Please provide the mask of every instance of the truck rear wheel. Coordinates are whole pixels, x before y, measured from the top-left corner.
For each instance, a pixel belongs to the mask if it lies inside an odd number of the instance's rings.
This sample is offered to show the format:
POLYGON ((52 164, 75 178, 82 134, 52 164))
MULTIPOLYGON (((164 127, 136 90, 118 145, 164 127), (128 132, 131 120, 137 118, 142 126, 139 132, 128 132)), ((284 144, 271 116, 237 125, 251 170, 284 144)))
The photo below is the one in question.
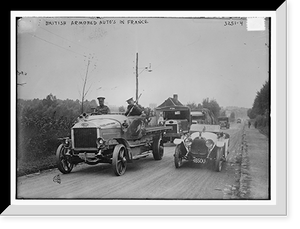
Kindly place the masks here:
POLYGON ((152 148, 153 152, 153 156, 155 160, 161 160, 163 156, 164 152, 164 148, 162 138, 160 137, 158 138, 154 138, 152 148))

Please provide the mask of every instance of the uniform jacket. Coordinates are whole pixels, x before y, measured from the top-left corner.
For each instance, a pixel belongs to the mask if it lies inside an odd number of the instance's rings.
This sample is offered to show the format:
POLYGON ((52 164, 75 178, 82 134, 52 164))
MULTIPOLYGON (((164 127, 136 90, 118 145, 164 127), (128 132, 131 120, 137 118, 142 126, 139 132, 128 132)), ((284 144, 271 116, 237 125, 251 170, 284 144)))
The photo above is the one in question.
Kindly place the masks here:
POLYGON ((128 105, 127 108, 127 112, 126 110, 125 115, 126 117, 129 113, 129 116, 138 116, 142 114, 142 108, 138 105, 128 105))
POLYGON ((110 110, 108 106, 104 105, 102 106, 97 106, 96 111, 97 114, 109 114, 110 112, 110 110))

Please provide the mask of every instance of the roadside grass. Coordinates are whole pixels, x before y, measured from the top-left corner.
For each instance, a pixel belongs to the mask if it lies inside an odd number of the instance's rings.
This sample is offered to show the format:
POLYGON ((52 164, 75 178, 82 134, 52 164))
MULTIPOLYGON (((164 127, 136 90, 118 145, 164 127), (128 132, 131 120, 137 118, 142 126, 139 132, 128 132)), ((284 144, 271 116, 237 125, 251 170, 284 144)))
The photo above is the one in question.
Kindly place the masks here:
POLYGON ((265 126, 267 127, 258 127, 259 132, 263 134, 264 135, 269 138, 269 133, 270 135, 269 130, 269 126, 265 126))
POLYGON ((40 158, 34 158, 31 160, 18 160, 17 163, 17 175, 18 177, 21 176, 39 172, 43 170, 49 169, 56 168, 56 161, 55 155, 49 155, 51 156, 47 156, 40 158))

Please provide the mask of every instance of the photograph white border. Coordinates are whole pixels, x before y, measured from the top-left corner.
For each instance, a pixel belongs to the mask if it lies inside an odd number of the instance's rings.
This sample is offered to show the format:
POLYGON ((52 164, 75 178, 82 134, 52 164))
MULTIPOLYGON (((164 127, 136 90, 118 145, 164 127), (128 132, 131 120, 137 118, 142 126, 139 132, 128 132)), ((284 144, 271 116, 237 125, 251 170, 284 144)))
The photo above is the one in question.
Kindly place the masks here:
POLYGON ((233 215, 242 216, 274 215, 283 216, 287 214, 287 153, 286 138, 287 134, 286 129, 287 82, 286 72, 286 14, 287 8, 285 1, 276 11, 142 11, 138 12, 134 11, 20 11, 11 11, 11 121, 11 204, 1 215, 38 215, 42 216, 46 215, 95 216, 172 216, 178 215, 183 216, 229 216, 233 215), (271 23, 271 124, 271 188, 271 200, 190 200, 73 200, 16 200, 16 158, 15 154, 16 150, 16 137, 14 120, 16 120, 16 79, 15 75, 16 63, 16 26, 15 21, 17 17, 36 16, 34 17, 89 16, 99 16, 104 17, 136 17, 271 17, 271 23))

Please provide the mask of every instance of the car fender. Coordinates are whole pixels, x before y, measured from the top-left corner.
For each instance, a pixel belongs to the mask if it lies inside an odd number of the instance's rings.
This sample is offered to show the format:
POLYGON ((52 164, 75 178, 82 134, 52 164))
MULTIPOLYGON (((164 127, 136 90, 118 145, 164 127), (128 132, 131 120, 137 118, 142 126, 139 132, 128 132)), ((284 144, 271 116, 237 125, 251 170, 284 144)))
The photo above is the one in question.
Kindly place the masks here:
POLYGON ((201 135, 201 137, 205 138, 206 140, 210 139, 215 143, 216 143, 218 138, 216 134, 211 132, 202 132, 201 135))
POLYGON ((175 145, 178 145, 184 141, 184 140, 179 138, 175 138, 173 142, 175 145))
POLYGON ((113 138, 120 144, 122 144, 126 147, 128 156, 129 162, 132 162, 132 154, 129 144, 126 139, 122 138, 113 138))
POLYGON ((225 144, 225 142, 223 141, 217 141, 216 144, 217 147, 223 147, 225 144))

